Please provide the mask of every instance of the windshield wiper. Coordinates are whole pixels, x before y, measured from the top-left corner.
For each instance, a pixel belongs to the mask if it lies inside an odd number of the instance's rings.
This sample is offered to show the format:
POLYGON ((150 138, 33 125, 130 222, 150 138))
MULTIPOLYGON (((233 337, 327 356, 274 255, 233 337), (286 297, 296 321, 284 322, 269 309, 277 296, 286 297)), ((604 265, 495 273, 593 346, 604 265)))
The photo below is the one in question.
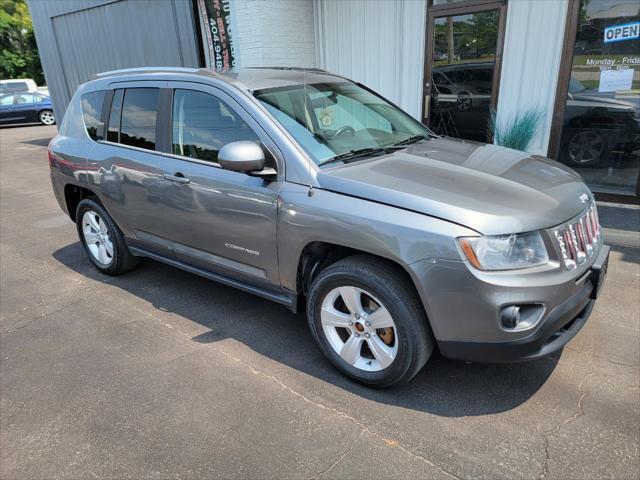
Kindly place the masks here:
POLYGON ((417 142, 417 141, 426 139, 431 138, 424 134, 420 134, 416 135, 410 136, 400 141, 393 144, 393 146, 401 146, 406 145, 417 142))
POLYGON ((346 160, 368 155, 372 155, 380 153, 385 153, 389 150, 395 150, 395 145, 390 146, 382 147, 370 147, 352 150, 348 152, 334 156, 324 161, 319 163, 319 167, 327 164, 346 160))

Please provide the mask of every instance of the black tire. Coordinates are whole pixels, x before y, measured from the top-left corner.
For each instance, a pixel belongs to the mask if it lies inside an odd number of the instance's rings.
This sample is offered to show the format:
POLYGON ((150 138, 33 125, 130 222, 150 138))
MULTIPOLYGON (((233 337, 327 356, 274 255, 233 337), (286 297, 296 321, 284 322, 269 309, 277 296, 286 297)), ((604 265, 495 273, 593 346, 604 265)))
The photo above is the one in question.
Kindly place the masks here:
POLYGON ((320 349, 327 359, 340 371, 359 382, 378 388, 386 388, 409 381, 423 368, 432 353, 435 343, 424 309, 411 282, 400 268, 393 263, 364 255, 358 255, 341 260, 326 268, 313 280, 307 300, 307 317, 312 334, 320 349), (321 323, 321 312, 323 301, 328 294, 339 286, 352 286, 369 292, 385 306, 394 321, 398 344, 395 359, 387 367, 377 371, 368 371, 358 368, 347 362, 334 350, 326 336, 321 323))
POLYGON ((132 255, 126 244, 122 233, 108 213, 98 201, 94 198, 86 198, 79 202, 76 211, 76 224, 79 236, 86 253, 89 259, 98 270, 106 274, 116 276, 124 273, 136 267, 139 262, 139 258, 132 255), (83 232, 83 219, 86 212, 95 212, 104 223, 110 240, 113 247, 113 254, 110 258, 108 264, 104 264, 99 261, 90 250, 83 232))

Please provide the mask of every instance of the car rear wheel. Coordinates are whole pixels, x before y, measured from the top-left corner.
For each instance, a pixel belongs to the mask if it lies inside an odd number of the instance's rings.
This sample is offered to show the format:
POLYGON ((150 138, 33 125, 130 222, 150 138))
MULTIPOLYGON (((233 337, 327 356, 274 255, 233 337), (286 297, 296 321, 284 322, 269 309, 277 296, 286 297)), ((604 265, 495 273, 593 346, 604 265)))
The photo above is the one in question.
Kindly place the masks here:
POLYGON ((321 351, 334 366, 347 375, 363 383, 380 388, 384 388, 408 381, 420 371, 433 351, 434 342, 424 310, 410 282, 399 268, 385 261, 365 256, 354 256, 340 261, 323 270, 313 281, 307 300, 307 317, 311 331, 321 351))
POLYGON ((47 125, 51 125, 55 124, 55 117, 52 111, 50 110, 44 110, 39 113, 39 120, 42 124, 47 125))
POLYGON ((79 237, 89 258, 96 268, 102 272, 111 275, 119 275, 135 267, 139 261, 138 257, 133 256, 126 245, 123 234, 103 207, 92 197, 81 201, 78 205, 76 212, 76 221, 79 237))

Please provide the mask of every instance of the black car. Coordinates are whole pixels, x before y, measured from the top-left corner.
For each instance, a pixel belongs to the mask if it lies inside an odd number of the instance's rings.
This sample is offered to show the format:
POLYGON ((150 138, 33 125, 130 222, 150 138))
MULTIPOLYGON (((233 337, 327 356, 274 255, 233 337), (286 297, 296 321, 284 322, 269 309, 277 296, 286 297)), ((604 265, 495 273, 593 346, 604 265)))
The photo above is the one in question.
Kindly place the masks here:
POLYGON ((23 92, 0 95, 0 125, 24 123, 35 123, 39 122, 45 125, 51 125, 55 124, 55 118, 51 101, 49 97, 36 92, 23 92))
POLYGON ((561 142, 560 161, 574 167, 586 166, 591 167, 608 166, 619 157, 628 160, 634 158, 630 154, 640 148, 640 106, 635 102, 615 97, 615 92, 600 92, 596 89, 586 89, 576 78, 571 78, 565 112, 561 142), (621 152, 622 156, 611 154, 614 152, 621 152))

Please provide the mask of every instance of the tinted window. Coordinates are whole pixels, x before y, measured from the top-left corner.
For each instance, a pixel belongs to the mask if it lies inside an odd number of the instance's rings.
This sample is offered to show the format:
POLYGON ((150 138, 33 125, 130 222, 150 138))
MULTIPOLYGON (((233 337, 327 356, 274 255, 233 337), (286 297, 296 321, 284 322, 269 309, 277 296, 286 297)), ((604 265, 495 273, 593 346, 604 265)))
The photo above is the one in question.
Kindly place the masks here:
POLYGON ((157 109, 159 94, 159 89, 153 88, 135 88, 133 89, 126 89, 123 102, 122 110, 120 134, 120 143, 147 149, 155 150, 155 137, 157 109))
POLYGON ((113 142, 119 143, 120 139, 119 133, 120 127, 120 122, 122 105, 123 95, 123 90, 119 89, 114 92, 114 95, 112 100, 109 118, 108 130, 107 135, 107 140, 113 142))
POLYGON ((173 136, 173 153, 179 155, 216 162, 219 149, 227 143, 243 140, 259 141, 258 137, 244 121, 226 104, 221 100, 209 94, 186 90, 176 90, 174 95, 172 120, 173 136))
POLYGON ((87 133, 93 140, 98 140, 103 138, 102 136, 98 136, 98 128, 100 124, 100 120, 105 91, 98 91, 82 95, 81 100, 82 113, 87 133))

